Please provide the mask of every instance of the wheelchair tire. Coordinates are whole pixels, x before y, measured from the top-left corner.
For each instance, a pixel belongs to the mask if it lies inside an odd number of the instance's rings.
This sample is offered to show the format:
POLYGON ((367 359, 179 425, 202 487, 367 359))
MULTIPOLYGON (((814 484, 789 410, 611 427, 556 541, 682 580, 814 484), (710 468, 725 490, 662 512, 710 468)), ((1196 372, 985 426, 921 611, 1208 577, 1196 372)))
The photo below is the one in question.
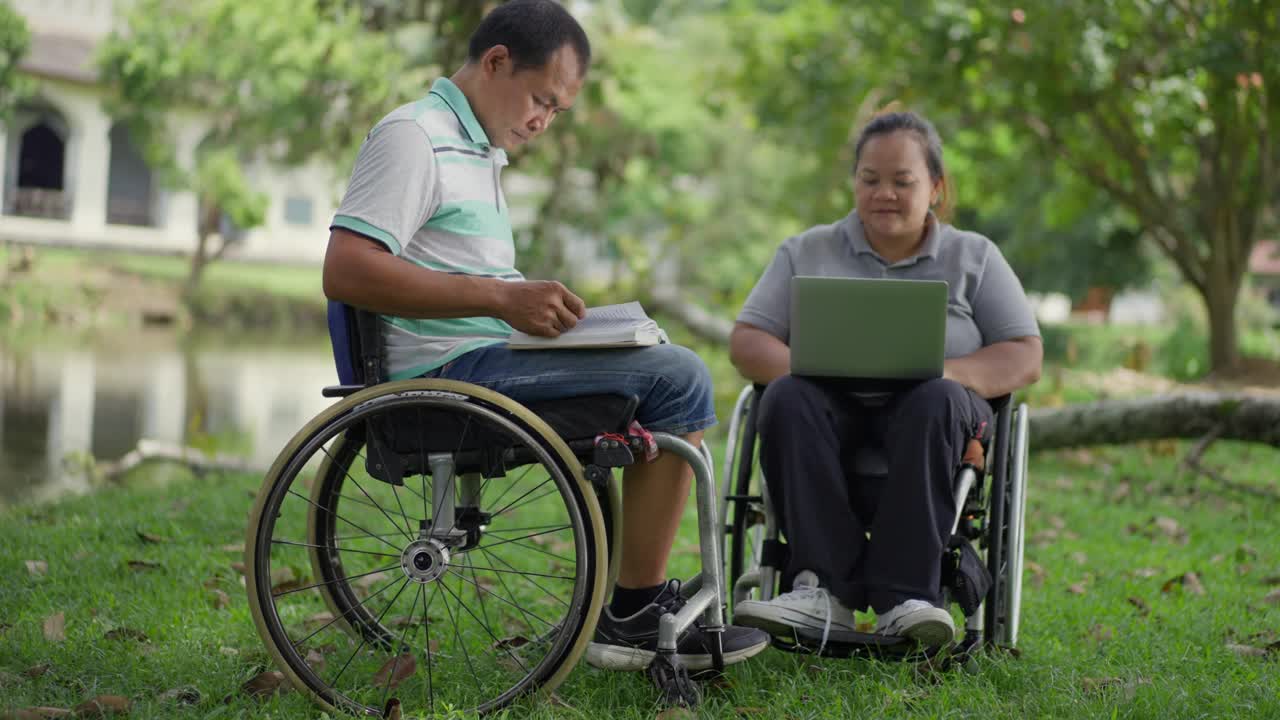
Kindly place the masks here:
POLYGON ((1028 413, 1026 404, 1018 405, 1016 413, 1002 413, 997 428, 995 464, 993 470, 987 532, 987 560, 993 583, 983 607, 984 641, 1008 647, 1016 647, 1020 612, 1024 545, 1025 495, 1027 472, 1028 436, 1028 413))
MULTIPOLYGON (((566 677, 591 639, 605 594, 608 554, 603 513, 577 461, 561 439, 523 406, 484 388, 450 381, 410 380, 375 386, 344 399, 315 418, 288 443, 266 476, 250 517, 245 560, 250 607, 259 633, 278 666, 293 684, 326 709, 376 717, 394 696, 407 715, 428 714, 447 708, 476 714, 495 710, 534 690, 550 691, 566 677), (443 457, 474 457, 485 475, 469 515, 462 511, 447 529, 436 507, 425 444, 443 457), (388 466, 380 455, 392 447, 403 456, 403 486, 383 482, 372 468, 388 466), (456 429, 456 453, 439 447, 439 426, 456 429), (369 443, 373 427, 390 428, 397 441, 369 443)), ((445 485, 444 493, 453 498, 457 489, 445 485)))
MULTIPOLYGON (((755 422, 759 396, 758 391, 747 400, 745 419, 739 427, 730 466, 727 470, 732 483, 733 493, 724 493, 725 516, 729 518, 725 540, 728 562, 726 602, 730 604, 730 618, 734 601, 734 588, 744 573, 755 570, 759 567, 763 529, 756 512, 746 498, 751 494, 757 435, 755 431, 755 422)), ((758 491, 764 492, 763 485, 758 491)))

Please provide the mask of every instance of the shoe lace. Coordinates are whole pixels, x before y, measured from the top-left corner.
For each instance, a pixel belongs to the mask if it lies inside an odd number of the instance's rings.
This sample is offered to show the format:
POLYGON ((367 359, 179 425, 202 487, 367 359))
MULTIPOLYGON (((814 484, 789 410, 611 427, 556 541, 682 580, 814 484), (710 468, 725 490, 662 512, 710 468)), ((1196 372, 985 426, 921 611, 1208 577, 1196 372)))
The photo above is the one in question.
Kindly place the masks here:
POLYGON ((807 601, 820 598, 825 602, 824 624, 818 654, 822 654, 828 641, 833 618, 833 611, 831 597, 826 589, 815 586, 800 586, 777 598, 783 601, 807 601))

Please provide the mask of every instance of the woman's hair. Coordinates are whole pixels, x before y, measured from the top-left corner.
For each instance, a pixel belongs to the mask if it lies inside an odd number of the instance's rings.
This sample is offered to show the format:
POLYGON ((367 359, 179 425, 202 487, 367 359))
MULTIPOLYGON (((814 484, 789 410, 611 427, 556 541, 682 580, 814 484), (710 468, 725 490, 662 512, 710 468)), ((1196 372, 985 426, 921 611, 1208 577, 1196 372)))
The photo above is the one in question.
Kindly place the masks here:
POLYGON ((863 148, 868 141, 875 137, 901 131, 910 133, 919 143, 924 154, 931 181, 942 183, 940 191, 940 200, 936 209, 938 215, 945 218, 950 215, 951 205, 951 194, 943 160, 942 142, 934 126, 925 118, 913 112, 905 111, 881 112, 873 117, 860 133, 855 146, 854 170, 856 171, 863 148))

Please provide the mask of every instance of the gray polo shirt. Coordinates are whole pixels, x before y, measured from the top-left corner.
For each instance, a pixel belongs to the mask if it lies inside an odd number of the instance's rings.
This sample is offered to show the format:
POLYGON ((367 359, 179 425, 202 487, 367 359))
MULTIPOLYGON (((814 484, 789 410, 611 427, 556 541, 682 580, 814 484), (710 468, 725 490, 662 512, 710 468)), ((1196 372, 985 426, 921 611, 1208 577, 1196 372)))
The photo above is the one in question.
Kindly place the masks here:
POLYGON ((994 243, 980 234, 959 230, 930 215, 930 229, 918 255, 890 264, 871 247, 855 210, 837 223, 815 227, 785 241, 753 289, 737 319, 789 342, 790 328, 790 281, 793 276, 810 276, 942 280, 948 283, 948 307, 945 352, 947 358, 966 356, 987 345, 1024 336, 1039 336, 1039 329, 1020 282, 994 243))

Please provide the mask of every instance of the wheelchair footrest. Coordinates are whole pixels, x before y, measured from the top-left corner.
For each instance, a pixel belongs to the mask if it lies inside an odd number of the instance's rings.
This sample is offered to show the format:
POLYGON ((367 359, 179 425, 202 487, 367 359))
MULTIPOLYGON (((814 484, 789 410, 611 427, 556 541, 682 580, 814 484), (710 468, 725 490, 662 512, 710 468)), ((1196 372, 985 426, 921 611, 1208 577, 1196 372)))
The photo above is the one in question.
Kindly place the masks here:
POLYGON ((786 651, 809 654, 820 654, 825 657, 845 658, 850 657, 876 657, 892 659, 924 658, 936 653, 939 649, 923 648, 914 641, 906 638, 851 631, 831 630, 828 635, 824 646, 821 630, 796 628, 792 637, 774 636, 773 646, 786 651))

